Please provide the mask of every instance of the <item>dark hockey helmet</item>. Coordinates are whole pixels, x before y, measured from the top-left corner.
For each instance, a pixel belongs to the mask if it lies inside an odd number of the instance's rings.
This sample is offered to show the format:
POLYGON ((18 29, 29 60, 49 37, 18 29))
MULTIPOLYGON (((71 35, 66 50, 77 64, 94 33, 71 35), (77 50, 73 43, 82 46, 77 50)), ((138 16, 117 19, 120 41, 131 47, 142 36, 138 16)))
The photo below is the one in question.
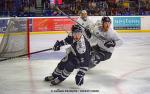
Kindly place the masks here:
POLYGON ((82 32, 82 29, 80 25, 76 24, 77 25, 73 25, 71 29, 73 34, 74 33, 82 32))
POLYGON ((102 23, 106 22, 110 22, 111 24, 111 20, 108 16, 104 16, 104 18, 103 16, 101 21, 102 23))

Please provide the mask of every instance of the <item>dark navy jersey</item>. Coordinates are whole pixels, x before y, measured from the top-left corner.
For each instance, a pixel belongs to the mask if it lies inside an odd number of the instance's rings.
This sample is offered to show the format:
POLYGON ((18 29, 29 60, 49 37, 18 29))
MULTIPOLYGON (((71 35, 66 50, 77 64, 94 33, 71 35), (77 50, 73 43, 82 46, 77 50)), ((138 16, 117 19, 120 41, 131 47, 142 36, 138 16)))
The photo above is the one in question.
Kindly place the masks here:
POLYGON ((79 59, 80 63, 80 67, 87 67, 91 58, 90 57, 90 53, 91 49, 89 41, 82 35, 79 41, 75 41, 72 36, 69 36, 64 39, 64 44, 70 44, 71 46, 69 49, 69 53, 73 54, 73 55, 79 59))

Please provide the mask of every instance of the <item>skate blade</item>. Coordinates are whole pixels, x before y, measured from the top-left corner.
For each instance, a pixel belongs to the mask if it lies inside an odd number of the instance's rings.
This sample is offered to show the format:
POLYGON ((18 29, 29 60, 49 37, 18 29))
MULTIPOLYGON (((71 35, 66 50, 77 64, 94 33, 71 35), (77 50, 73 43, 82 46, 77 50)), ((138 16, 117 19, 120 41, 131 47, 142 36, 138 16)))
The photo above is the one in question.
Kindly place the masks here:
POLYGON ((50 86, 56 86, 60 84, 51 84, 50 82, 50 86))
POLYGON ((56 86, 54 85, 50 83, 50 86, 56 86))

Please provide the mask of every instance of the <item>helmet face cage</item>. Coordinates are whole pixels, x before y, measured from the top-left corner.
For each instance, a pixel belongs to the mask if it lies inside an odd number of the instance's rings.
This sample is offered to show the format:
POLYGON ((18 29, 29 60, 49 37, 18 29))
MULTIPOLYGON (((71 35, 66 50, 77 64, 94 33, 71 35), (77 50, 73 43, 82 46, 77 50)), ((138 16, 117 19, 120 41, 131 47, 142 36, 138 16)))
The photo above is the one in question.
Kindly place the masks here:
POLYGON ((82 28, 77 24, 75 25, 73 25, 71 29, 72 29, 72 36, 75 41, 79 41, 81 37, 82 33, 82 28))
POLYGON ((80 15, 82 20, 85 21, 87 20, 87 11, 86 10, 82 10, 80 15))
POLYGON ((82 32, 82 28, 78 25, 73 25, 72 28, 72 33, 76 33, 80 32, 81 33, 82 32))
POLYGON ((82 28, 78 25, 73 25, 72 28, 72 35, 74 40, 76 41, 80 40, 82 33, 82 28))
POLYGON ((110 22, 111 24, 111 19, 107 16, 108 17, 103 17, 101 21, 102 23, 106 22, 110 22))

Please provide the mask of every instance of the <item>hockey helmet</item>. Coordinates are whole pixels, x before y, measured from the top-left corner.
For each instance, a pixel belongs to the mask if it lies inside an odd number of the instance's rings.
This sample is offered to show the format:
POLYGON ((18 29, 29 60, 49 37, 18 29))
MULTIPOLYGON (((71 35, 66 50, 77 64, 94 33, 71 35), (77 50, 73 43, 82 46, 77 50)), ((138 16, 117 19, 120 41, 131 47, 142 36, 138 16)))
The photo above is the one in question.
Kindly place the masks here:
POLYGON ((76 24, 77 25, 73 25, 71 29, 73 34, 74 33, 82 32, 82 29, 80 25, 76 24))
POLYGON ((82 20, 85 21, 87 21, 87 15, 88 17, 87 12, 86 10, 82 10, 80 15, 82 20))
POLYGON ((83 14, 87 14, 87 11, 86 10, 82 10, 81 13, 83 14))
POLYGON ((108 16, 104 16, 104 18, 103 16, 101 21, 102 23, 106 22, 110 22, 111 24, 111 20, 108 16))
POLYGON ((82 33, 82 28, 78 25, 73 25, 72 28, 72 34, 73 38, 75 41, 79 41, 81 37, 82 33))

